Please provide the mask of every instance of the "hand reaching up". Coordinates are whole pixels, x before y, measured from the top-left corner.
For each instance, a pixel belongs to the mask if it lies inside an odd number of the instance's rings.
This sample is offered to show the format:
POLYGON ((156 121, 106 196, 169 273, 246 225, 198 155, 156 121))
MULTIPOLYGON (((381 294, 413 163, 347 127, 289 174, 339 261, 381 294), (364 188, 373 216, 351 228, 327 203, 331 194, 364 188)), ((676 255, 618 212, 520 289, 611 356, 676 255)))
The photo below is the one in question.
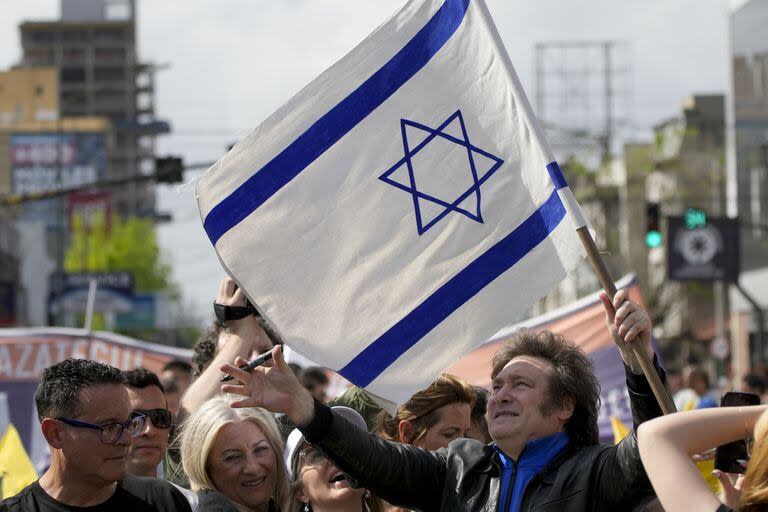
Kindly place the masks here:
POLYGON ((221 392, 239 395, 245 398, 232 403, 232 407, 261 407, 271 411, 285 413, 298 426, 306 426, 311 420, 314 413, 314 401, 308 390, 303 387, 285 361, 282 352, 282 346, 274 348, 273 357, 274 365, 270 368, 257 367, 251 374, 238 368, 247 362, 243 358, 238 358, 234 361, 234 365, 226 364, 221 367, 221 371, 233 377, 239 383, 221 385, 221 392))

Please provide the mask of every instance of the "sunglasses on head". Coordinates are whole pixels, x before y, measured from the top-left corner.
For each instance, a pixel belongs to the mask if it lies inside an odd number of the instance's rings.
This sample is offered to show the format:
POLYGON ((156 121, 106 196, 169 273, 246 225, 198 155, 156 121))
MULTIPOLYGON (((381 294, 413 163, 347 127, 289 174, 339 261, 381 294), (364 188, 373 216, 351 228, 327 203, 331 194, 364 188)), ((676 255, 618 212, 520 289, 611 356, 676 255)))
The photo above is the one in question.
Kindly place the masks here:
POLYGON ((147 416, 154 426, 159 429, 167 429, 171 427, 172 423, 172 416, 170 411, 166 409, 151 409, 147 410, 141 409, 135 409, 133 413, 138 413, 147 416))

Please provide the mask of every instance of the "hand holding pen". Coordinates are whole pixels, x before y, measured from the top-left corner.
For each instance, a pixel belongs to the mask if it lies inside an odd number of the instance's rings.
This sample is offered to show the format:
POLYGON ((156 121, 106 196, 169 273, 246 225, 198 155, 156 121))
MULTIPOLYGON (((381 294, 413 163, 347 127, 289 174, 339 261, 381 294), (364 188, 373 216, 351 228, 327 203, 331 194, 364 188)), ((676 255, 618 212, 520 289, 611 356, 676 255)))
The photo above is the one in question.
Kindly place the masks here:
MULTIPOLYGON (((250 373, 256 368, 264 364, 272 359, 274 350, 277 345, 266 352, 261 354, 257 357, 245 364, 240 366, 239 369, 250 373)), ((227 375, 222 378, 220 382, 225 382, 235 379, 231 375, 227 375)))

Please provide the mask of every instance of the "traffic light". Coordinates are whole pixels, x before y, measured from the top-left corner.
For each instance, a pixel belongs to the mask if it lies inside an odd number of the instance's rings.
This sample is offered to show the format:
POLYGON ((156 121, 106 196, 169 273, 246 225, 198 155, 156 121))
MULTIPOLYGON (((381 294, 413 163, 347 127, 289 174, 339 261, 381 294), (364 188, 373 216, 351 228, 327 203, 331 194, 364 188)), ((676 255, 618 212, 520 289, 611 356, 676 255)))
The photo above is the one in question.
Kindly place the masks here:
POLYGON ((178 183, 183 181, 183 172, 184 168, 183 159, 180 157, 155 157, 155 178, 158 183, 178 183))
POLYGON ((657 248, 661 246, 663 241, 662 238, 660 223, 660 204, 653 202, 648 202, 646 205, 646 229, 645 240, 648 248, 657 248))

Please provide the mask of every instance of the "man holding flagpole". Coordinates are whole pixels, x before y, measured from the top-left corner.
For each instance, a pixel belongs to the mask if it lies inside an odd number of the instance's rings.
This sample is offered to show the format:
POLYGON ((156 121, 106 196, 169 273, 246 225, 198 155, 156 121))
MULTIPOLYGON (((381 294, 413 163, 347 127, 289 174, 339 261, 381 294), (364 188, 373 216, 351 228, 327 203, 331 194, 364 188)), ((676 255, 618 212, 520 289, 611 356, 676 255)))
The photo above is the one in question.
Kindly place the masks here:
MULTIPOLYGON (((630 510, 654 497, 639 455, 635 429, 617 445, 599 445, 597 419, 599 387, 587 355, 559 336, 547 331, 537 334, 525 331, 517 334, 494 358, 492 391, 488 402, 487 421, 493 442, 486 445, 472 439, 459 439, 437 453, 386 441, 359 429, 316 400, 303 388, 286 364, 279 348, 275 353, 275 366, 268 370, 258 369, 252 374, 226 364, 221 370, 239 380, 239 384, 222 386, 222 391, 247 397, 231 404, 235 407, 261 407, 287 414, 311 444, 320 447, 329 459, 357 485, 365 487, 392 504, 422 511, 601 511, 630 510)), ((650 357, 651 322, 646 312, 629 299, 625 289, 615 296, 616 319, 610 320, 611 306, 603 294, 609 328, 616 342, 639 343, 650 357)), ((635 426, 662 413, 652 394, 646 379, 624 366, 635 426)), ((655 369, 664 381, 665 374, 654 358, 655 369)))

